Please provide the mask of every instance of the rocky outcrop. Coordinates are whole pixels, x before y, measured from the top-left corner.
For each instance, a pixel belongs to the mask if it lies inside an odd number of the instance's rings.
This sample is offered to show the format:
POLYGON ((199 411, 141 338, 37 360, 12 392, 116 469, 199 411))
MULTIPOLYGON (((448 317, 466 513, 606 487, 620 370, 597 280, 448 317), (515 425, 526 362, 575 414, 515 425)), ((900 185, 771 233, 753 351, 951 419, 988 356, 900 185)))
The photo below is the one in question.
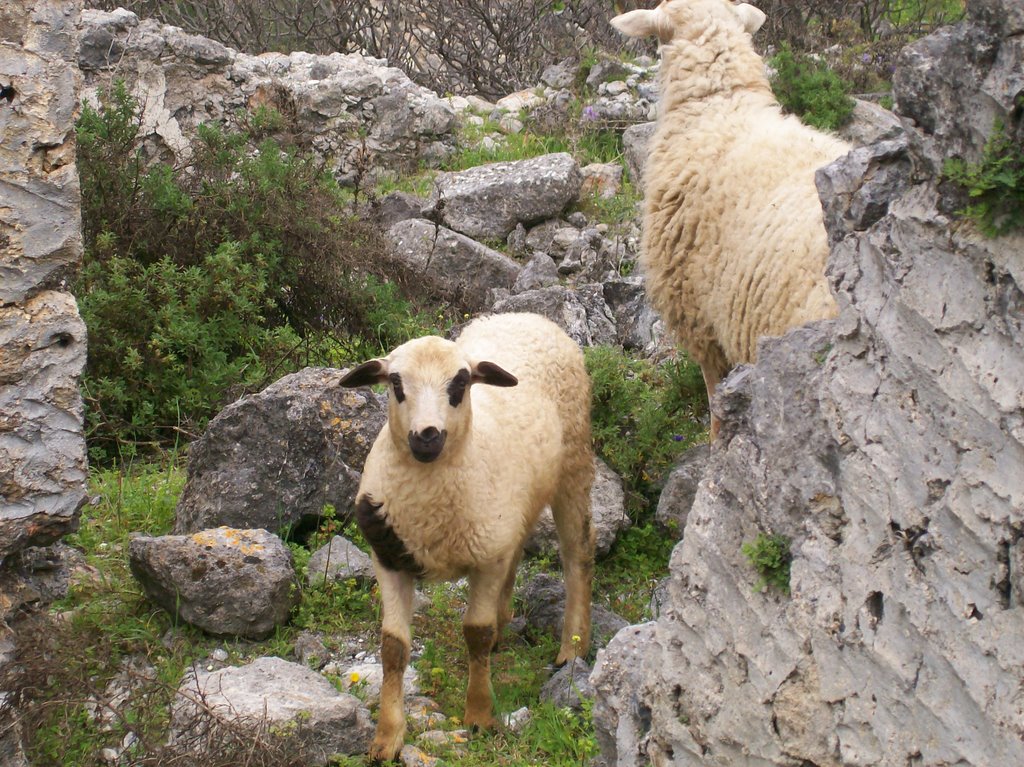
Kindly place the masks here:
POLYGON ((85 500, 86 462, 82 403, 77 384, 86 360, 86 333, 73 297, 66 291, 66 281, 81 261, 80 193, 75 162, 74 118, 78 99, 79 76, 73 64, 77 41, 74 31, 80 7, 79 3, 39 0, 7 5, 0 27, 0 218, 0 561, 28 546, 50 543, 76 526, 79 509, 85 500))
POLYGON ((284 377, 257 394, 245 396, 223 410, 210 423, 202 436, 189 449, 188 480, 176 507, 175 533, 186 533, 223 525, 240 528, 263 528, 276 533, 303 533, 317 526, 326 504, 332 504, 340 515, 348 515, 358 484, 364 460, 386 417, 386 400, 370 391, 343 389, 337 385, 345 371, 323 368, 309 368, 284 377))
POLYGON ((916 42, 900 55, 894 97, 907 136, 872 144, 819 173, 832 249, 828 273, 840 307, 839 318, 762 344, 757 365, 733 372, 713 405, 724 423, 671 564, 672 576, 658 621, 633 631, 644 643, 616 639, 596 661, 594 717, 604 764, 889 766, 974 767, 1024 763, 1024 465, 1024 236, 985 240, 954 214, 964 198, 937 175, 947 157, 977 158, 997 116, 1018 131, 1020 116, 1013 106, 1024 91, 1020 4, 1009 0, 968 3, 968 21, 916 42), (741 549, 762 534, 786 536, 791 557, 790 594, 757 588, 759 579, 741 549))
POLYGON ((306 53, 247 55, 215 42, 151 20, 143 20, 120 8, 110 13, 90 9, 82 13, 82 41, 78 59, 91 97, 118 78, 125 79, 143 110, 141 133, 152 155, 176 164, 187 164, 190 138, 200 123, 223 123, 236 115, 265 105, 284 116, 287 130, 322 158, 341 180, 352 179, 370 167, 413 167, 420 159, 444 155, 450 142, 456 114, 447 103, 432 92, 414 84, 404 73, 381 60, 354 54, 313 55, 306 53))

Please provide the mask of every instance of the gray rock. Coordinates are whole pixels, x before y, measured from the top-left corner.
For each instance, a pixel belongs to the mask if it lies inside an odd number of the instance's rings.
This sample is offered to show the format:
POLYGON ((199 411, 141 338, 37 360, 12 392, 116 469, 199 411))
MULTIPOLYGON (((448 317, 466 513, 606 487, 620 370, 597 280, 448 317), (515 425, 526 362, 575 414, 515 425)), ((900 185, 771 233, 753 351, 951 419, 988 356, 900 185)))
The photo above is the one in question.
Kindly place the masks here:
POLYGON ((584 285, 573 291, 559 284, 528 291, 498 300, 491 309, 496 313, 519 312, 534 312, 549 318, 565 330, 568 335, 583 346, 612 343, 615 338, 615 327, 603 298, 603 291, 599 285, 592 288, 584 285))
POLYGON ((507 256, 453 230, 424 219, 411 219, 396 224, 388 230, 387 235, 392 256, 416 271, 427 285, 439 292, 452 297, 460 308, 475 310, 482 307, 486 294, 490 289, 512 287, 522 268, 507 256))
POLYGON ((585 166, 581 169, 583 180, 581 188, 581 195, 593 195, 605 199, 612 199, 620 192, 623 179, 623 166, 618 161, 609 163, 592 163, 585 166))
POLYGON ((527 225, 555 217, 578 198, 583 176, 576 161, 567 153, 557 153, 519 161, 494 163, 455 173, 443 173, 438 176, 429 202, 438 210, 444 223, 452 229, 473 238, 504 240, 519 222, 527 225))
POLYGON ((630 72, 621 60, 608 57, 600 60, 591 66, 586 79, 586 85, 591 88, 595 89, 600 85, 607 82, 624 78, 630 72))
POLYGON ((180 685, 178 697, 174 706, 170 739, 172 744, 188 743, 196 734, 228 725, 251 729, 254 736, 268 732, 292 733, 306 765, 328 765, 335 754, 352 755, 365 753, 373 734, 373 725, 368 711, 354 696, 339 692, 327 679, 300 664, 288 662, 276 657, 262 657, 242 667, 231 667, 212 672, 197 670, 186 675, 180 685))
POLYGON ((854 146, 866 146, 881 140, 894 139, 899 137, 903 132, 902 124, 895 114, 876 103, 860 99, 855 99, 855 104, 851 120, 836 132, 839 136, 854 146))
POLYGON ((636 694, 643 684, 642 672, 650 644, 655 635, 655 624, 651 622, 636 626, 629 626, 617 633, 604 649, 598 652, 590 679, 595 697, 592 713, 596 737, 600 752, 591 763, 596 767, 645 767, 650 763, 646 754, 646 740, 651 724, 651 710, 636 694))
POLYGON ((0 435, 0 559, 28 546, 47 544, 76 528, 80 509, 86 500, 86 449, 83 428, 83 406, 77 383, 86 361, 86 329, 78 313, 76 302, 68 293, 46 290, 11 306, 0 306, 0 435))
POLYGON ((184 536, 134 537, 129 544, 129 562, 131 570, 147 597, 175 617, 212 634, 258 639, 266 638, 276 627, 286 623, 299 595, 290 552, 278 537, 264 530, 243 530, 221 527, 184 536))
POLYGON ((577 658, 565 664, 545 683, 541 689, 539 697, 541 701, 548 702, 560 708, 568 708, 578 711, 582 710, 584 700, 589 700, 593 698, 593 688, 590 682, 591 667, 581 659, 577 658))
POLYGON ((386 418, 386 398, 365 390, 343 389, 336 385, 345 371, 323 368, 309 368, 284 377, 257 394, 245 396, 219 413, 189 449, 188 479, 176 509, 175 533, 185 533, 222 525, 241 528, 262 528, 277 532, 308 530, 318 523, 325 504, 332 504, 343 519, 348 512, 359 482, 359 473, 369 449, 386 418))
POLYGON ((622 134, 623 151, 630 177, 635 185, 640 185, 643 178, 643 170, 648 152, 647 147, 655 129, 656 123, 652 121, 629 126, 622 134))
POLYGON ((379 202, 375 211, 376 217, 382 229, 386 230, 398 222, 424 217, 424 212, 427 207, 425 200, 414 195, 396 190, 384 196, 379 202))
POLYGON ((530 250, 546 252, 557 260, 561 259, 569 245, 579 237, 579 228, 558 219, 551 219, 529 229, 526 235, 525 244, 530 250))
POLYGON ((661 344, 662 336, 658 331, 659 317, 648 302, 642 280, 639 276, 632 275, 626 278, 613 278, 605 281, 603 287, 605 301, 613 317, 616 330, 616 343, 626 349, 640 351, 651 357, 661 344))
MULTIPOLYGON (((556 637, 560 636, 564 614, 565 596, 565 589, 563 581, 555 576, 541 573, 532 578, 517 589, 517 596, 523 607, 524 630, 536 633, 546 633, 556 637)), ((627 622, 621 617, 599 604, 592 604, 592 648, 602 648, 616 633, 627 626, 627 622)))
POLYGON ((682 455, 673 468, 660 495, 654 520, 665 530, 681 538, 685 528, 686 522, 700 483, 710 459, 710 445, 699 445, 688 450, 682 455))
POLYGON ((296 658, 300 663, 315 670, 321 669, 327 662, 330 656, 330 652, 326 647, 322 637, 318 634, 310 631, 302 631, 293 642, 293 651, 296 658))
POLYGON ((552 258, 544 252, 537 251, 529 260, 517 278, 511 289, 512 294, 517 294, 558 284, 560 278, 558 268, 552 258))
POLYGON ((115 78, 123 78, 144 109, 141 128, 145 144, 155 152, 169 154, 173 163, 187 164, 190 157, 189 140, 201 123, 225 123, 236 114, 265 105, 284 115, 288 133, 305 136, 313 153, 325 162, 342 182, 352 182, 366 165, 399 169, 435 158, 445 150, 438 143, 454 143, 455 112, 449 104, 434 93, 413 83, 404 73, 381 60, 352 53, 319 56, 303 52, 251 56, 152 20, 142 20, 121 9, 110 13, 92 10, 82 13, 82 44, 78 57, 90 95, 110 86, 115 78))
POLYGON ((540 76, 540 81, 551 88, 560 89, 566 89, 572 87, 580 73, 580 67, 578 62, 571 58, 567 58, 555 64, 550 65, 544 69, 540 76))
POLYGON ((365 582, 375 579, 371 558, 343 536, 334 536, 331 541, 312 554, 307 567, 307 581, 311 586, 326 581, 342 581, 352 578, 365 582))
POLYGON ((712 406, 724 423, 673 558, 667 596, 657 622, 648 625, 642 651, 611 644, 607 684, 595 677, 594 721, 605 764, 689 763, 901 767, 911 762, 941 767, 1024 763, 1024 736, 1019 701, 1024 698, 1024 602, 1018 572, 1024 516, 1024 274, 1022 234, 982 240, 971 223, 954 219, 958 193, 936 175, 947 156, 977 157, 997 115, 1019 131, 1019 112, 1010 107, 1024 63, 1019 41, 1005 32, 1021 18, 1019 3, 995 0, 970 6, 968 21, 911 44, 900 57, 894 87, 907 142, 882 141, 827 168, 824 204, 832 249, 827 272, 840 309, 837 320, 795 330, 781 339, 761 340, 757 365, 738 368, 722 384, 712 406), (761 590, 741 547, 766 532, 790 538, 790 594, 761 590))
MULTIPOLYGON (((596 474, 590 497, 592 514, 592 522, 595 533, 595 555, 600 557, 607 555, 620 534, 630 527, 632 523, 625 509, 625 496, 621 478, 599 458, 595 458, 596 474)), ((554 552, 558 550, 558 538, 550 508, 546 507, 542 512, 535 529, 525 544, 526 551, 536 554, 543 551, 554 552)))

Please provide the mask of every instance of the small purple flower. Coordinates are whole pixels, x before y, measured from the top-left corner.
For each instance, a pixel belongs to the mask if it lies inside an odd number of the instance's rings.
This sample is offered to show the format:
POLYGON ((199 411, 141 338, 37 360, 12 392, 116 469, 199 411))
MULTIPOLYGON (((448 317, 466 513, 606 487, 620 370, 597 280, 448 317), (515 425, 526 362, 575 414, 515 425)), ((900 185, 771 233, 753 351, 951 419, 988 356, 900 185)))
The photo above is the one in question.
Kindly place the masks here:
POLYGON ((683 441, 684 437, 681 435, 675 434, 672 438, 674 442, 679 442, 683 441))
POLYGON ((582 112, 581 119, 585 121, 592 121, 597 120, 599 116, 596 109, 592 105, 588 105, 583 108, 582 112))
POLYGON ((866 64, 871 62, 872 58, 871 54, 869 53, 864 53, 861 57, 861 61, 866 64))

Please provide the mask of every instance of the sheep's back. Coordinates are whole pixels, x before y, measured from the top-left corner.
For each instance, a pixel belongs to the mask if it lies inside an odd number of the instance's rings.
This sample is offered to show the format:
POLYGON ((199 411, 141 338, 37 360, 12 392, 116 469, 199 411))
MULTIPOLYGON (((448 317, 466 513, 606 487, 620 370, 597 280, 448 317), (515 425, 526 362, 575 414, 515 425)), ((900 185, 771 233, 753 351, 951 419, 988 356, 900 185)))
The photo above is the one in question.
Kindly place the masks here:
POLYGON ((781 116, 776 104, 759 97, 707 105, 698 115, 686 121, 664 116, 653 138, 647 180, 643 262, 652 302, 685 347, 700 361, 716 345, 733 364, 755 360, 757 337, 780 334, 800 323, 834 314, 835 308, 824 277, 827 244, 813 172, 849 149, 838 139, 805 127, 794 118, 781 116))

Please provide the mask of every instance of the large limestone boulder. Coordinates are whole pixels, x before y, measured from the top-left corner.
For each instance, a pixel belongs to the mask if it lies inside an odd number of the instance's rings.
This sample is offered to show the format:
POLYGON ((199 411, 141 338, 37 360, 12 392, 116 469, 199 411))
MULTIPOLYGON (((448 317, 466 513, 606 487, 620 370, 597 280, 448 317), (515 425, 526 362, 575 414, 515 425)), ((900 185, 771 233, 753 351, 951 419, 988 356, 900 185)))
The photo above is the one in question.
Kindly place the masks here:
POLYGON ((147 597, 177 618, 217 636, 236 636, 253 639, 264 639, 278 626, 286 623, 299 596, 290 552, 278 537, 264 530, 243 530, 221 527, 185 536, 137 536, 129 543, 129 562, 132 573, 141 585, 147 597))
POLYGON ((186 533, 223 525, 240 528, 262 528, 278 533, 307 531, 318 523, 326 503, 333 505, 341 516, 348 513, 357 488, 363 462, 386 417, 386 399, 367 390, 342 389, 338 385, 344 371, 325 368, 309 368, 284 377, 257 394, 245 396, 222 411, 209 424, 204 434, 190 446, 187 481, 176 510, 175 533, 186 533))
POLYGON ((998 116, 1020 137, 1019 99, 1024 92, 1021 3, 1009 0, 968 3, 968 20, 913 44, 901 55, 894 80, 896 105, 907 135, 860 149, 819 174, 832 250, 827 271, 840 308, 839 318, 761 344, 757 365, 733 372, 712 404, 724 424, 672 560, 668 596, 642 647, 613 641, 595 672, 595 720, 604 764, 730 764, 900 767, 917 763, 938 767, 1024 763, 1024 578, 1024 318, 1024 236, 988 240, 956 215, 964 194, 938 176, 946 157, 977 158, 998 116), (741 547, 763 533, 786 536, 792 558, 789 594, 762 589, 741 547), (640 670, 610 686, 615 667, 640 670))
POLYGON ((583 177, 577 162, 569 153, 555 153, 525 160, 493 163, 458 172, 442 173, 436 179, 430 202, 448 227, 476 239, 505 239, 519 223, 527 225, 554 218, 579 197, 583 177))

